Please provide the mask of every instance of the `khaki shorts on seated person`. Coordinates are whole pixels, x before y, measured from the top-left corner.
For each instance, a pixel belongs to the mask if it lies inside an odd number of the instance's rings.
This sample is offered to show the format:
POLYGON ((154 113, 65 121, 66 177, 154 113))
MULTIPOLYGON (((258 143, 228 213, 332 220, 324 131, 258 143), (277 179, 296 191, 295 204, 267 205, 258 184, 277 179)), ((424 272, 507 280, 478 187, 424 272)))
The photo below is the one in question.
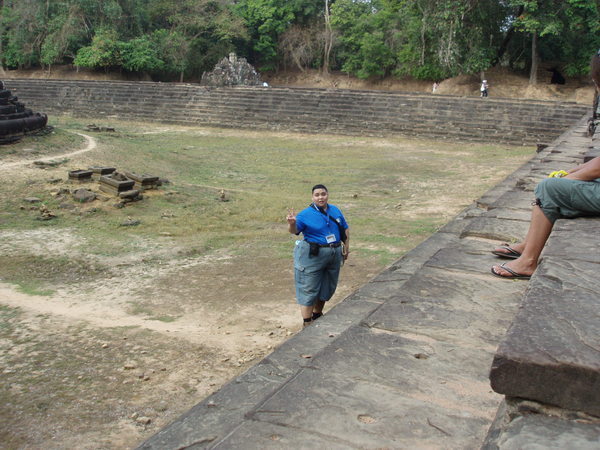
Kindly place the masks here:
POLYGON ((593 181, 583 181, 561 178, 548 178, 541 181, 536 187, 535 194, 538 204, 548 219, 553 223, 560 218, 572 218, 584 216, 596 216, 600 215, 600 178, 593 181))

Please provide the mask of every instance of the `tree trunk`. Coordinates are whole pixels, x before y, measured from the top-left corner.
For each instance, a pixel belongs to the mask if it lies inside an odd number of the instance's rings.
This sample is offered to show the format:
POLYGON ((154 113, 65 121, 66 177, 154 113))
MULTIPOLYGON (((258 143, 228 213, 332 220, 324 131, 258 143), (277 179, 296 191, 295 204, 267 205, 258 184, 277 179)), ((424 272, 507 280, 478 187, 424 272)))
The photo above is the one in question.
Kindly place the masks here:
MULTIPOLYGON (((305 70, 303 66, 296 53, 292 51, 292 55, 291 55, 294 62, 298 68, 302 73, 305 73, 305 70)), ((286 67, 285 60, 284 58, 284 71, 286 71, 286 67)), ((323 69, 324 71, 326 70, 325 66, 326 68, 325 62, 324 65, 323 69)))
POLYGON ((183 69, 180 73, 180 77, 179 82, 182 83, 184 78, 184 72, 183 69))
MULTIPOLYGON (((504 55, 508 48, 510 42, 514 34, 515 30, 514 26, 511 26, 507 32, 504 39, 502 43, 498 49, 496 56, 491 63, 492 67, 497 65, 500 61, 504 55)), ((524 10, 524 6, 520 6, 515 14, 516 17, 522 15, 524 10)))
POLYGON ((531 85, 536 85, 537 83, 538 60, 537 39, 537 32, 533 32, 532 38, 531 51, 531 65, 529 83, 531 85))
MULTIPOLYGON (((3 48, 2 44, 4 37, 4 29, 0 27, 0 74, 3 78, 5 74, 4 71, 3 61, 1 57, 3 54, 3 48)), ((4 8, 4 0, 0 0, 0 8, 4 8)))
POLYGON ((325 22, 325 37, 323 61, 323 73, 328 74, 329 72, 329 65, 330 55, 333 43, 333 34, 330 21, 329 0, 325 0, 324 20, 325 22))

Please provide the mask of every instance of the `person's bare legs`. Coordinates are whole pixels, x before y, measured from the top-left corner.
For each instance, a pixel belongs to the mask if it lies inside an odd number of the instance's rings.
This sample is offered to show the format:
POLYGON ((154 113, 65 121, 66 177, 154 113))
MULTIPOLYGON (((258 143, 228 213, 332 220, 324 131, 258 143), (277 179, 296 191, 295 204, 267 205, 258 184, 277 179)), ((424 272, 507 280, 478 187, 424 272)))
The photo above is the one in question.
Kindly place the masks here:
POLYGON ((300 310, 303 320, 303 327, 305 327, 309 326, 312 322, 312 317, 313 305, 307 306, 300 305, 300 310))
MULTIPOLYGON (((312 314, 314 306, 313 305, 307 306, 305 306, 301 305, 300 308, 302 317, 304 320, 307 319, 312 319, 312 314)), ((308 323, 310 322, 306 322, 304 323, 308 323)))
POLYGON ((314 316, 312 315, 315 313, 320 315, 322 312, 326 301, 317 300, 312 306, 300 306, 301 312, 302 317, 304 321, 304 327, 310 324, 314 316), (307 319, 311 319, 311 321, 307 321, 307 319))
POLYGON ((312 312, 315 313, 322 313, 325 303, 325 301, 324 301, 319 300, 315 302, 312 312))
MULTIPOLYGON (((507 267, 520 274, 525 275, 531 275, 537 268, 539 257, 548 238, 552 229, 553 225, 543 212, 539 206, 534 206, 530 225, 526 236, 523 242, 511 247, 522 253, 520 257, 506 264, 507 267)), ((492 266, 495 272, 502 276, 510 277, 510 273, 498 265, 492 266)))

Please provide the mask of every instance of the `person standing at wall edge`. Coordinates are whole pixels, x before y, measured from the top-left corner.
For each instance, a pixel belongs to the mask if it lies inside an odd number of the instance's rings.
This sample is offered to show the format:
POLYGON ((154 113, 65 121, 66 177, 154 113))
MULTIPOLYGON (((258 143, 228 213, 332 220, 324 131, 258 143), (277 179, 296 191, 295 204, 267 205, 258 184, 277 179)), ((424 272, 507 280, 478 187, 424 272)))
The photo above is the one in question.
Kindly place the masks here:
POLYGON ((312 203, 297 215, 290 209, 286 218, 289 232, 296 235, 303 234, 304 239, 296 241, 294 252, 294 264, 296 299, 299 304, 304 326, 321 317, 325 303, 332 297, 337 287, 340 269, 349 254, 349 227, 340 209, 328 203, 329 197, 328 189, 323 184, 318 184, 312 187, 312 203))
POLYGON ((488 97, 488 90, 489 84, 488 86, 487 80, 483 80, 480 87, 481 97, 488 97))

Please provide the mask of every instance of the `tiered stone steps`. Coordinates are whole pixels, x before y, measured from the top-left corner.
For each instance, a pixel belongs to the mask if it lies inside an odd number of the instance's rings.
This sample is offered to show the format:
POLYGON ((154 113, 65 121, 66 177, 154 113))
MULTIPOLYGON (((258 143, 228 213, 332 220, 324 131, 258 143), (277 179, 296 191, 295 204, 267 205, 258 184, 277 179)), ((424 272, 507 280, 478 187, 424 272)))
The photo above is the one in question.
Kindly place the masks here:
POLYGON ((168 123, 208 125, 212 126, 358 135, 400 135, 466 141, 529 144, 551 141, 587 112, 588 107, 570 102, 559 102, 447 96, 427 94, 319 89, 243 87, 227 88, 208 88, 197 85, 168 83, 10 79, 5 82, 19 97, 37 109, 52 113, 72 113, 84 117, 104 116, 132 120, 149 120, 168 123))

